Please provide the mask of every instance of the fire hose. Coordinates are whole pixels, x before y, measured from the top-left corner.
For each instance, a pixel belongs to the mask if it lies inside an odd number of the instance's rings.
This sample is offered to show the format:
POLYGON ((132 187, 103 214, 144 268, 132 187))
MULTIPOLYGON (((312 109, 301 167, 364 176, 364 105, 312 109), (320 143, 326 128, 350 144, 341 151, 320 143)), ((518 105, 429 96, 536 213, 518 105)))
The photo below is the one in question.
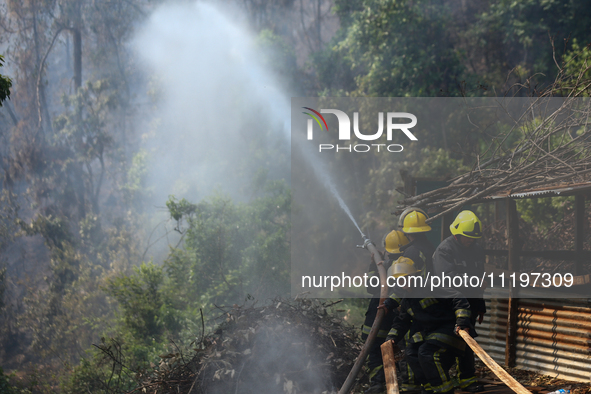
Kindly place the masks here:
MULTIPOLYGON (((339 394, 348 394, 352 387, 358 374, 361 369, 370 350, 374 342, 381 325, 381 323, 385 313, 383 309, 378 309, 375 319, 365 343, 350 372, 338 393, 339 394)), ((362 234, 365 243, 361 246, 369 251, 373 256, 375 261, 380 255, 377 249, 368 237, 362 234)), ((380 278, 380 283, 386 283, 386 270, 382 264, 376 264, 377 266, 380 278)), ((388 296, 388 286, 382 286, 380 294, 380 305, 388 296)))
MULTIPOLYGON (((531 394, 531 392, 524 387, 511 376, 493 360, 467 332, 463 330, 459 330, 459 334, 474 352, 493 373, 511 389, 518 394, 531 394)), ((338 393, 339 394, 347 394, 349 393, 362 366, 375 340, 385 313, 383 309, 378 309, 377 313, 369 334, 363 347, 350 372, 338 393)), ((395 366, 393 365, 389 368, 391 376, 387 376, 388 385, 388 394, 398 394, 398 386, 396 380, 395 366)), ((380 256, 378 250, 368 237, 362 234, 365 243, 361 246, 371 252, 375 262, 376 256, 380 256)), ((382 264, 376 264, 377 266, 380 278, 380 283, 386 283, 386 270, 382 264)), ((380 292, 380 305, 388 296, 388 286, 383 286, 380 292)), ((391 344, 389 348, 382 346, 382 351, 388 354, 391 352, 391 344)), ((390 344, 388 340, 384 345, 390 344)), ((395 361, 392 354, 392 362, 395 361)))

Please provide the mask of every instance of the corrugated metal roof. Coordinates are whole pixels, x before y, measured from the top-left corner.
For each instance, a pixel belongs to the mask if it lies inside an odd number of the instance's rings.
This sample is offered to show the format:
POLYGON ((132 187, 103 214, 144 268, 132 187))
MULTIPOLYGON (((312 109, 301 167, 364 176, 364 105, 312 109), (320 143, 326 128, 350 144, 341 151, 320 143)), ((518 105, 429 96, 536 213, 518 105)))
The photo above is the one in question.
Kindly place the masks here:
POLYGON ((531 189, 513 193, 509 191, 500 192, 483 198, 483 200, 489 200, 509 198, 531 198, 547 196, 547 197, 556 196, 567 196, 587 191, 591 191, 591 182, 584 182, 586 183, 556 185, 543 188, 531 189))

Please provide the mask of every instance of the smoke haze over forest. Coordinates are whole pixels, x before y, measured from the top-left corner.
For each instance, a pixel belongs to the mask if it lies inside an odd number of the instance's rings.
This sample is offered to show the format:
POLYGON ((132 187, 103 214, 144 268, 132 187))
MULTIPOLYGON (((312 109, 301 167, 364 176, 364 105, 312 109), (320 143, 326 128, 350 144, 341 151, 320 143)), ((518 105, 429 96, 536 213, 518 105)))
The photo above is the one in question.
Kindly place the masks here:
MULTIPOLYGON (((88 0, 0 0, 0 77, 11 78, 10 97, 0 106, 0 365, 5 371, 18 371, 39 392, 79 392, 105 384, 111 371, 94 345, 113 338, 129 364, 139 369, 160 361, 158 355, 170 350, 171 339, 188 347, 202 329, 214 331, 220 308, 255 301, 263 304, 275 296, 290 296, 290 250, 292 243, 292 154, 290 122, 292 97, 452 97, 535 96, 553 84, 557 76, 564 81, 589 78, 588 72, 578 73, 591 56, 588 47, 591 6, 585 1, 525 1, 508 8, 506 1, 444 1, 261 0, 224 2, 137 0, 92 1, 88 0)), ((493 132, 469 133, 457 129, 434 126, 396 157, 369 153, 355 166, 333 154, 323 166, 363 231, 377 243, 397 222, 391 213, 400 198, 401 170, 418 177, 448 178, 469 170, 491 143, 493 132)), ((315 244, 302 252, 312 261, 330 259, 362 271, 367 267, 367 252, 356 250, 358 231, 313 171, 316 163, 298 171, 306 187, 323 190, 312 204, 317 225, 304 227, 315 244)), ((525 208, 533 227, 543 233, 570 210, 549 204, 525 208)), ((120 376, 109 383, 113 392, 131 390, 135 382, 120 376)), ((347 306, 347 320, 360 319, 359 303, 347 306)), ((502 147, 510 150, 521 136, 507 139, 502 147)))

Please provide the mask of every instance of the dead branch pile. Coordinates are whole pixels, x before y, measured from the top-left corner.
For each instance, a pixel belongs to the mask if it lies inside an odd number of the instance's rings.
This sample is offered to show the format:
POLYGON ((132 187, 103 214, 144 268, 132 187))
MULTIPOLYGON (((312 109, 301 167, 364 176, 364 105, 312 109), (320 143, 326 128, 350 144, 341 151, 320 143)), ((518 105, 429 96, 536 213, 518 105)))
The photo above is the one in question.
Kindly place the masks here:
POLYGON ((410 206, 418 207, 438 214, 431 217, 428 221, 432 221, 465 205, 495 194, 512 194, 517 192, 577 183, 591 184, 591 131, 588 124, 591 113, 591 103, 589 99, 568 98, 560 99, 541 97, 530 101, 515 117, 515 108, 510 100, 505 103, 499 101, 499 105, 511 120, 510 129, 494 137, 487 151, 478 157, 472 171, 450 180, 450 185, 439 189, 404 199, 397 208, 399 211, 410 206), (517 139, 517 144, 508 142, 517 139))
POLYGON ((331 392, 340 386, 345 379, 360 349, 357 332, 353 327, 345 325, 341 319, 331 317, 327 311, 328 304, 315 300, 302 299, 294 301, 278 300, 265 307, 235 307, 225 313, 226 320, 213 334, 206 336, 191 357, 177 353, 162 355, 160 365, 145 377, 139 386, 132 392, 153 393, 224 393, 269 393, 294 394, 331 392))

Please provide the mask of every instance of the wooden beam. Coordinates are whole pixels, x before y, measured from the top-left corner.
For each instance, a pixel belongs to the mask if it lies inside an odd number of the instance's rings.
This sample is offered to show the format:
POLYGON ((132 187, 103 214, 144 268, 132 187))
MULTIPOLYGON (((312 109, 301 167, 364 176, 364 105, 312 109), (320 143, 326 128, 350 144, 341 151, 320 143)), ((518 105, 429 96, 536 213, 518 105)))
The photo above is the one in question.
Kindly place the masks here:
POLYGON ((469 334, 466 330, 459 330, 458 333, 475 353, 492 372, 517 394, 531 394, 529 390, 528 390, 510 375, 493 360, 482 348, 469 334))
POLYGON ((575 256, 575 275, 581 275, 583 272, 583 266, 585 258, 583 253, 584 243, 585 210, 585 195, 579 194, 575 196, 575 256))
POLYGON ((384 342, 381 346, 381 350, 383 363, 384 372, 386 380, 387 394, 399 394, 399 390, 397 377, 396 370, 396 359, 392 345, 392 341, 389 340, 384 342))
MULTIPOLYGON (((511 273, 520 271, 520 267, 519 254, 520 244, 518 232, 519 228, 518 218, 515 199, 506 199, 506 206, 507 238, 508 254, 508 269, 511 273)), ((505 359, 506 366, 511 367, 515 366, 516 356, 516 343, 517 329, 518 307, 518 288, 510 287, 510 296, 508 306, 508 317, 506 338, 505 359)))

